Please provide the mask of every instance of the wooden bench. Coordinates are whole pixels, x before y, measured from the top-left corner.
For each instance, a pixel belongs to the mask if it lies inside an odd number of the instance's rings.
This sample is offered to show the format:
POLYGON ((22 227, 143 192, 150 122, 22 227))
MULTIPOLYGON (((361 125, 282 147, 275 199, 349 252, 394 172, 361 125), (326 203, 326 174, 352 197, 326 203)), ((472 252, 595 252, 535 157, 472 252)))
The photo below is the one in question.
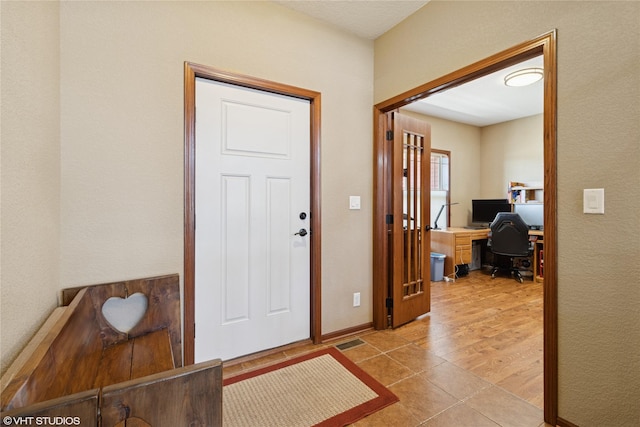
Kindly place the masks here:
POLYGON ((62 302, 2 377, 0 398, 2 417, 64 417, 76 425, 109 426, 220 426, 222 422, 222 366, 220 359, 182 367, 179 276, 171 275, 159 277, 126 281, 64 290, 61 297, 62 302), (128 325, 121 324, 125 317, 130 317, 128 325))

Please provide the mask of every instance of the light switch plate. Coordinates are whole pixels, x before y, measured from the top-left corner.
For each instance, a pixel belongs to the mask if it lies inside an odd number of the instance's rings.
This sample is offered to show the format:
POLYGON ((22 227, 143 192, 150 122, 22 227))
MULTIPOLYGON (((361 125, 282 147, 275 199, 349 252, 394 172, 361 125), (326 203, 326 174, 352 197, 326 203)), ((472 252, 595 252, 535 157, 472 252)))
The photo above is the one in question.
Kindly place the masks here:
POLYGON ((604 188, 598 189, 583 189, 583 212, 586 214, 604 214, 604 188))
POLYGON ((361 201, 360 196, 350 196, 349 199, 349 209, 354 210, 359 210, 361 207, 361 201))

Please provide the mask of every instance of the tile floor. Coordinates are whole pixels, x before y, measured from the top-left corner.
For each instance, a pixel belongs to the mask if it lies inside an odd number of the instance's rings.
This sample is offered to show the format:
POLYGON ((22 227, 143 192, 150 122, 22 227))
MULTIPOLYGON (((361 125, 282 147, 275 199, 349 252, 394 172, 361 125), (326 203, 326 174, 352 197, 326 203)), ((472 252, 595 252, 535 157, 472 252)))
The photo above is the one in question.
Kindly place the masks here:
POLYGON ((530 282, 520 285, 512 279, 497 279, 488 283, 484 277, 477 274, 467 284, 471 292, 487 293, 487 289, 492 288, 491 298, 501 298, 500 308, 482 309, 492 313, 486 320, 447 322, 437 312, 444 309, 437 298, 448 290, 442 282, 435 283, 432 292, 432 313, 398 329, 381 331, 370 331, 317 346, 311 344, 291 347, 256 359, 228 364, 224 371, 225 378, 329 345, 338 345, 358 339, 363 342, 343 350, 344 354, 397 395, 400 401, 355 423, 354 427, 377 426, 476 427, 534 427, 551 426, 544 422, 541 399, 541 306, 536 293, 542 294, 541 285, 530 282), (529 311, 539 332, 522 337, 521 331, 506 331, 511 335, 518 334, 518 346, 514 340, 505 347, 505 337, 488 325, 507 324, 507 319, 514 318, 520 323, 529 311), (473 325, 475 339, 458 332, 462 329, 467 330, 473 325), (469 364, 469 360, 479 360, 478 355, 485 358, 482 364, 484 370, 479 370, 477 362, 469 364), (435 331, 438 336, 437 343, 424 337, 435 331), (471 355, 472 359, 460 357, 460 353, 471 355), (480 330, 482 339, 478 339, 475 329, 480 330))
POLYGON ((371 415, 356 423, 355 427, 370 426, 488 427, 493 426, 534 427, 545 426, 541 409, 500 387, 424 349, 417 344, 398 336, 395 331, 378 331, 358 336, 365 343, 342 352, 400 397, 400 402, 371 415))

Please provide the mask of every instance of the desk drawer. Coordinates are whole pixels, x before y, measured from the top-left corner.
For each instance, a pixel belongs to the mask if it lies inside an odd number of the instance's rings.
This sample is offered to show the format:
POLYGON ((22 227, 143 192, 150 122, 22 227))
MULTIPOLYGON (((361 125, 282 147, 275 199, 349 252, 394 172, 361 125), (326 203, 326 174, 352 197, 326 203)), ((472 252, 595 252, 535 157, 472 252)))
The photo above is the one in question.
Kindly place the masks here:
POLYGON ((456 235, 455 237, 455 241, 456 247, 465 246, 471 246, 471 237, 470 233, 465 235, 456 235))
POLYGON ((480 240, 487 239, 488 237, 488 233, 487 231, 484 231, 480 232, 476 232, 472 233, 471 238, 473 240, 480 240))
POLYGON ((457 245, 456 248, 456 255, 453 261, 454 264, 469 264, 471 261, 471 245, 457 245))
POLYGON ((472 243, 471 234, 465 234, 463 235, 456 235, 455 241, 456 241, 456 251, 454 262, 455 265, 460 264, 467 264, 471 262, 472 243))
POLYGON ((472 251, 470 246, 468 247, 460 247, 456 248, 456 256, 454 262, 456 265, 459 264, 467 264, 471 263, 472 255, 472 251))

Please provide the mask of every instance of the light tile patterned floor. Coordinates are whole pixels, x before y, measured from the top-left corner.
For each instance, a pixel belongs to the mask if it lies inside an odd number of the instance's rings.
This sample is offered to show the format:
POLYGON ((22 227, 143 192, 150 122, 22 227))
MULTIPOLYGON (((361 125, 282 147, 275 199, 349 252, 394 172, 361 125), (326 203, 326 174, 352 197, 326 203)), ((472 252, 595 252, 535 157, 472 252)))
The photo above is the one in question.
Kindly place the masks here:
POLYGON ((430 314, 394 330, 372 331, 348 337, 319 346, 310 345, 296 346, 256 359, 228 365, 225 369, 225 377, 263 365, 269 364, 329 345, 336 345, 358 339, 363 343, 344 350, 344 354, 397 395, 400 401, 357 422, 354 427, 377 426, 480 427, 486 426, 521 427, 549 426, 543 422, 542 363, 542 285, 531 281, 521 284, 507 277, 493 279, 478 270, 454 283, 432 282, 432 310, 430 314))

